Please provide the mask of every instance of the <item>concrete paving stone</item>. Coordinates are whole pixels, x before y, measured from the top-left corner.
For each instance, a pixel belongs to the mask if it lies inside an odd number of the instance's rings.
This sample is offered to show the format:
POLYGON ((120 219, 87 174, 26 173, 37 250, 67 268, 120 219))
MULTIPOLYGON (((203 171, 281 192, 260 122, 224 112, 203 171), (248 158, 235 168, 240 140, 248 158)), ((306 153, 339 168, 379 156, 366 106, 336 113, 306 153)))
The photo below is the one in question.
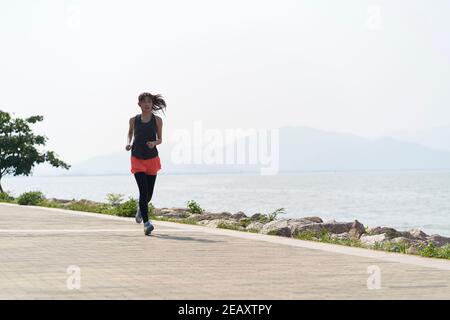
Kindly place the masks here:
POLYGON ((450 299, 450 260, 433 259, 318 243, 280 237, 158 221, 154 221, 155 229, 150 237, 144 237, 141 225, 137 225, 133 219, 57 209, 0 204, 0 298, 5 299, 248 299, 450 299), (80 267, 81 290, 68 290, 67 281, 73 274, 68 273, 69 266, 80 267), (370 276, 366 269, 371 266, 377 266, 380 270, 381 289, 369 289, 367 283, 370 276))

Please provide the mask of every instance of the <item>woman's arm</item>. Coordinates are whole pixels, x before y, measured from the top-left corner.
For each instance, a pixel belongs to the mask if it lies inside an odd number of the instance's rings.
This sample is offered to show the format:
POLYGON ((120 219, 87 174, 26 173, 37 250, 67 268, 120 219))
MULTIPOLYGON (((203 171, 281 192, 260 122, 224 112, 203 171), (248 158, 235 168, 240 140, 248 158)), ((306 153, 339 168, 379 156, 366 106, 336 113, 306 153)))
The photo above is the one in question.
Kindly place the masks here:
POLYGON ((163 123, 162 118, 161 118, 158 116, 156 116, 156 120, 157 130, 157 136, 156 145, 158 145, 162 143, 162 129, 163 123))
POLYGON ((128 152, 131 148, 131 141, 133 137, 134 131, 134 120, 132 117, 129 122, 129 128, 127 138, 127 142, 126 149, 128 152))
POLYGON ((161 117, 155 115, 156 123, 157 134, 157 138, 155 141, 151 141, 147 142, 147 145, 151 148, 162 143, 162 132, 163 122, 161 117))

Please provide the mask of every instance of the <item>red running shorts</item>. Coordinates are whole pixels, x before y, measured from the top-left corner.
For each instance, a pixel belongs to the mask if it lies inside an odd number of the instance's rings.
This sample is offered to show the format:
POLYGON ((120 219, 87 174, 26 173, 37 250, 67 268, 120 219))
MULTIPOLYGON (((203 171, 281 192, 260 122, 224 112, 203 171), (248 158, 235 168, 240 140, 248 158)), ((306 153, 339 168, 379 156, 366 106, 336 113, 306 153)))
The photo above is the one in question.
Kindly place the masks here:
POLYGON ((134 174, 137 172, 144 172, 148 175, 156 175, 157 173, 161 168, 161 162, 159 156, 153 157, 155 158, 145 159, 140 159, 136 157, 132 156, 131 157, 131 173, 134 174))

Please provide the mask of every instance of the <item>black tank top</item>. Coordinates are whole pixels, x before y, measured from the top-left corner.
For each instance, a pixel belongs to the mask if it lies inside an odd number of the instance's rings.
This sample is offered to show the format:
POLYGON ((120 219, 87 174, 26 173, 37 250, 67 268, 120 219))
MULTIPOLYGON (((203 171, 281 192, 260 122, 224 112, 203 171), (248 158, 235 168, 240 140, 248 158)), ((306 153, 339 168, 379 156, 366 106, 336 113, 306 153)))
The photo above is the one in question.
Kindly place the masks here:
POLYGON ((134 123, 134 138, 132 146, 132 156, 142 159, 149 159, 158 156, 158 151, 156 147, 150 148, 145 144, 149 141, 156 141, 156 121, 155 116, 156 115, 152 114, 150 121, 146 123, 142 122, 141 118, 141 114, 137 114, 135 118, 134 123))

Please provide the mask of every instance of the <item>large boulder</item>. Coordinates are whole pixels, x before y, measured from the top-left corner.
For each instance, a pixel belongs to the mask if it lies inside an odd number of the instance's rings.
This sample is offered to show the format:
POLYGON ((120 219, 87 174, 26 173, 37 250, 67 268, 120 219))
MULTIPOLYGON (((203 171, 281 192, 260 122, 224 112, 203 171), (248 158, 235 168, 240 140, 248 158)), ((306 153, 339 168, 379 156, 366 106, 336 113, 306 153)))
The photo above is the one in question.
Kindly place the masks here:
POLYGON ((240 211, 239 211, 231 216, 233 217, 233 218, 237 220, 243 219, 244 218, 248 218, 244 212, 240 211))
POLYGON ((189 217, 189 215, 188 213, 184 213, 170 212, 172 213, 167 213, 163 215, 162 216, 162 217, 176 219, 185 219, 189 217))
POLYGON ((187 218, 190 216, 190 212, 186 210, 185 211, 179 210, 163 210, 165 211, 160 211, 160 213, 159 214, 155 212, 156 215, 161 216, 167 218, 182 219, 187 218))
POLYGON ((267 234, 277 235, 287 237, 291 237, 292 234, 291 229, 291 225, 290 225, 288 220, 276 220, 269 222, 265 224, 264 225, 260 231, 260 233, 267 234))
POLYGON ((49 201, 61 203, 61 204, 65 203, 74 202, 75 200, 60 199, 54 198, 50 198, 49 201))
POLYGON ((349 232, 353 224, 352 222, 342 222, 330 221, 332 222, 316 223, 296 223, 293 232, 294 234, 300 233, 306 231, 319 232, 323 230, 332 234, 340 234, 344 233, 349 232))
POLYGON ((442 236, 435 234, 428 237, 427 236, 427 241, 431 241, 432 242, 434 246, 440 247, 450 243, 450 238, 442 236))
POLYGON ((310 223, 297 223, 292 226, 292 235, 294 235, 294 236, 304 232, 311 232, 316 233, 321 232, 323 228, 323 224, 321 223, 314 223, 308 222, 310 223))
POLYGON ((301 218, 299 219, 286 219, 276 220, 265 224, 261 230, 261 233, 268 234, 268 233, 273 234, 280 235, 288 237, 307 231, 316 233, 317 232, 325 231, 333 234, 337 234, 348 233, 354 223, 338 222, 335 221, 323 223, 317 223, 312 221, 307 218, 301 218))
POLYGON ((165 207, 158 209, 156 207, 155 212, 156 212, 161 215, 164 215, 170 213, 174 213, 174 212, 178 213, 182 213, 189 212, 189 210, 188 208, 174 207, 169 208, 165 207))
POLYGON ((314 216, 308 216, 310 217, 306 217, 300 218, 305 221, 309 221, 315 223, 323 223, 323 221, 320 217, 314 216))
POLYGON ((106 205, 103 203, 94 201, 86 199, 81 199, 79 200, 70 200, 65 202, 61 204, 63 208, 70 207, 68 206, 75 205, 81 205, 88 206, 92 207, 106 205))
POLYGON ((263 227, 260 232, 264 234, 272 234, 279 235, 287 237, 291 237, 293 234, 297 234, 299 232, 314 229, 314 231, 319 231, 320 229, 319 225, 323 225, 320 223, 315 223, 307 218, 300 218, 298 219, 284 219, 276 220, 266 223, 263 227), (307 228, 307 226, 311 226, 311 228, 307 228))
POLYGON ((231 219, 233 218, 231 214, 227 213, 217 213, 203 212, 205 213, 197 214, 193 214, 189 216, 189 218, 197 221, 206 220, 226 219, 231 219))
POLYGON ((198 222, 199 225, 203 225, 204 226, 213 228, 217 228, 217 226, 221 223, 223 223, 227 221, 228 220, 222 219, 217 219, 213 220, 202 220, 198 222))
POLYGON ((258 221, 262 218, 266 216, 265 215, 261 213, 257 213, 253 214, 250 218, 250 220, 254 221, 258 221))
POLYGON ((216 213, 223 216, 231 217, 233 215, 229 212, 224 211, 222 212, 216 213))
POLYGON ((413 229, 409 231, 409 234, 414 238, 420 240, 426 240, 429 236, 421 230, 419 229, 413 229))
POLYGON ((154 211, 156 216, 161 216, 166 218, 170 218, 181 219, 189 217, 191 214, 189 210, 190 209, 177 207, 168 208, 164 207, 164 208, 157 209, 156 207, 154 211))
POLYGON ((383 234, 369 235, 362 235, 359 240, 365 245, 369 246, 373 246, 377 243, 381 243, 389 239, 387 237, 383 232, 383 234))
POLYGON ((322 226, 329 232, 333 234, 339 234, 347 232, 351 232, 350 231, 353 225, 353 222, 338 222, 332 221, 334 222, 323 223, 322 226))
POLYGON ((257 230, 255 231, 260 232, 264 225, 263 223, 256 221, 251 222, 248 226, 247 224, 246 230, 257 230))
POLYGON ((341 234, 332 234, 331 237, 332 239, 341 240, 346 240, 350 238, 350 236, 348 232, 345 232, 341 234))
POLYGON ((385 234, 386 238, 389 240, 400 237, 411 238, 412 238, 412 236, 409 232, 405 232, 397 231, 396 229, 388 227, 374 227, 376 228, 371 228, 367 231, 369 235, 374 235, 385 234))
POLYGON ((362 224, 357 220, 355 220, 351 227, 349 231, 349 237, 358 239, 366 232, 365 229, 364 225, 362 224))
POLYGON ((193 214, 189 216, 189 219, 194 220, 198 222, 204 220, 212 220, 207 218, 210 216, 203 214, 193 214))
POLYGON ((244 230, 246 229, 237 222, 237 221, 225 219, 217 219, 213 220, 202 220, 197 223, 200 225, 201 225, 214 228, 218 228, 220 224, 223 224, 229 226, 231 230, 232 229, 244 230))

